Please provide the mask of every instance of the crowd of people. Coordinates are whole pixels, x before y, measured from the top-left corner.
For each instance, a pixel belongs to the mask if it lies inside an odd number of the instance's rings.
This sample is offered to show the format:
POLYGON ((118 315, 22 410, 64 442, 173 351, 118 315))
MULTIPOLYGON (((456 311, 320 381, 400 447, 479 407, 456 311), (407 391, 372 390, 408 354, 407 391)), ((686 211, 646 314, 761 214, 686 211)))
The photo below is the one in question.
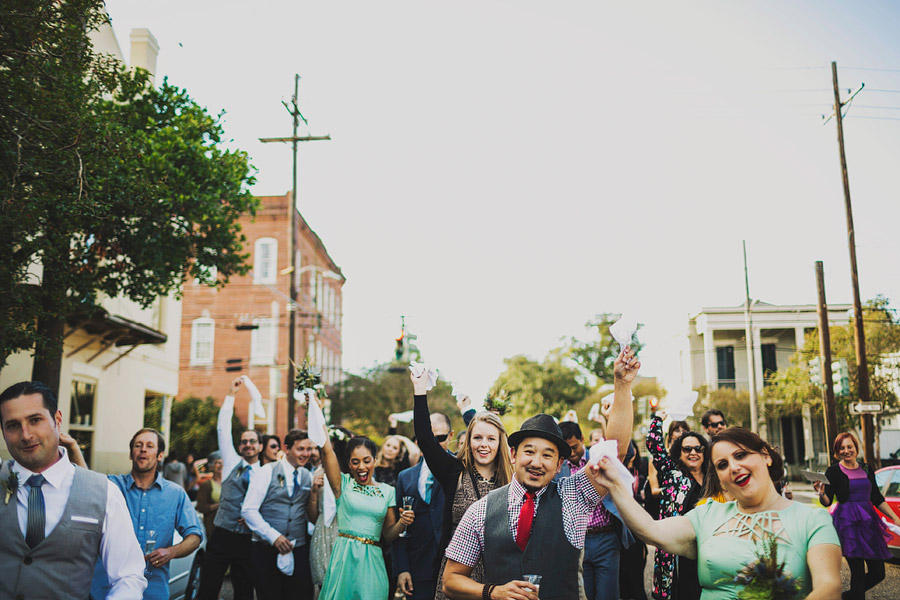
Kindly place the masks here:
POLYGON ((234 380, 218 414, 218 450, 206 458, 209 477, 201 482, 191 465, 165 460, 165 438, 152 428, 137 430, 129 445, 132 468, 128 474, 104 476, 86 469, 75 441, 60 431, 61 417, 53 392, 39 382, 22 382, 0 393, 0 427, 12 458, 0 467, 6 499, 0 518, 8 533, 0 547, 0 597, 168 598, 169 561, 190 554, 207 539, 197 598, 216 600, 228 573, 236 599, 384 600, 391 596, 426 600, 512 598, 523 600, 542 598, 647 600, 643 577, 651 546, 655 551, 652 597, 657 600, 735 599, 742 586, 761 584, 764 575, 747 575, 742 569, 760 559, 760 547, 776 547, 779 584, 799 598, 836 599, 841 596, 840 561, 843 553, 851 569, 851 585, 844 597, 858 599, 884 578, 886 528, 873 508, 900 523, 880 494, 853 434, 841 433, 834 444, 835 463, 816 487, 822 505, 840 502, 833 516, 823 509, 793 501, 781 482, 786 471, 779 452, 750 430, 728 426, 726 415, 713 408, 701 417, 702 433, 657 412, 642 443, 635 443, 631 387, 641 365, 628 347, 614 361, 615 389, 586 439, 575 416, 532 415, 510 434, 495 411, 477 412, 461 401, 465 428, 455 439, 450 417, 428 407, 429 374, 412 375, 414 441, 396 434, 396 421, 380 448, 369 438, 320 422, 310 399, 310 430, 291 429, 283 440, 251 430, 242 431, 236 448, 230 431, 235 401, 245 380, 234 380))

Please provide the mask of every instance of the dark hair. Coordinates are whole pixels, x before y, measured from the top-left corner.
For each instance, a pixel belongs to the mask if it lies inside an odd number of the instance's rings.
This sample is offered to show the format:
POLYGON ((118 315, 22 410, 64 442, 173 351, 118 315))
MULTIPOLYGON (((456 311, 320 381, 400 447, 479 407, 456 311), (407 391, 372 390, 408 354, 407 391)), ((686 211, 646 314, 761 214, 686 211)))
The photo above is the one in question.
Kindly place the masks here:
POLYGON ((378 449, 375 443, 367 437, 363 436, 354 436, 346 444, 344 452, 345 455, 344 460, 345 464, 349 465, 349 460, 350 456, 357 447, 363 446, 369 451, 374 459, 378 452, 378 449))
MULTIPOLYGON (((712 437, 709 447, 708 455, 711 462, 712 452, 715 445, 721 442, 729 442, 747 451, 760 454, 767 453, 773 463, 767 469, 773 485, 781 480, 784 474, 784 463, 781 454, 772 446, 755 433, 742 427, 730 427, 712 437)), ((715 465, 711 465, 708 471, 703 492, 703 497, 712 497, 721 494, 722 490, 715 465)))
POLYGON ((261 436, 261 444, 265 449, 268 445, 269 441, 274 439, 279 447, 281 447, 281 443, 280 439, 277 435, 269 434, 265 434, 261 436))
POLYGON ((841 432, 836 437, 832 450, 834 459, 840 461, 840 449, 845 439, 850 438, 854 445, 858 455, 859 453, 859 443, 854 434, 850 432, 841 432))
POLYGON ((294 445, 297 442, 305 440, 309 438, 308 434, 306 430, 298 429, 295 428, 290 430, 287 434, 284 439, 284 445, 286 449, 291 449, 294 445))
MULTIPOLYGON (((58 401, 55 393, 46 385, 37 381, 15 383, 7 388, 0 394, 0 406, 6 402, 26 395, 41 394, 44 406, 53 418, 58 410, 58 401)), ((0 423, 2 423, 2 411, 0 411, 0 423)))
POLYGON ((578 423, 570 421, 564 421, 559 423, 560 430, 561 430, 563 439, 567 440, 575 436, 578 440, 583 440, 583 435, 578 423))
MULTIPOLYGON (((137 437, 144 433, 154 433, 157 435, 158 445, 158 453, 164 453, 166 448, 165 438, 159 431, 153 428, 141 428, 133 435, 129 443, 129 452, 133 451, 133 447, 137 437)), ((174 455, 168 456, 164 462, 168 462, 176 457, 174 455)))
POLYGON ((727 420, 724 414, 721 410, 713 408, 708 410, 702 415, 701 420, 701 424, 704 428, 709 426, 709 421, 711 416, 718 416, 722 418, 725 422, 727 427, 727 420))
POLYGON ((260 432, 254 429, 245 429, 245 430, 241 432, 241 437, 242 437, 244 433, 250 432, 255 434, 257 438, 257 442, 261 444, 262 442, 262 438, 260 432))
POLYGON ((690 432, 690 427, 686 421, 672 421, 669 426, 667 433, 666 439, 671 441, 673 433, 677 429, 683 429, 685 433, 690 432))
POLYGON ((709 443, 704 436, 696 432, 688 430, 674 441, 671 446, 669 452, 671 458, 685 475, 689 475, 688 470, 685 466, 682 460, 682 449, 684 439, 690 437, 698 439, 702 448, 702 452, 704 459, 701 469, 705 479, 707 471, 709 470, 710 456, 709 451, 709 443))

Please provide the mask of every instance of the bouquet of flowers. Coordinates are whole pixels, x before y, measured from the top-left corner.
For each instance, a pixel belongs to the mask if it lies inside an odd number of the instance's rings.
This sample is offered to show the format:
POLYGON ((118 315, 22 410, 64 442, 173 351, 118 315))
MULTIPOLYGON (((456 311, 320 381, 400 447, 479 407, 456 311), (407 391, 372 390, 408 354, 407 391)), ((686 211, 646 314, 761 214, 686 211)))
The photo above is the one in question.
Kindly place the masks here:
POLYGON ((319 392, 323 386, 322 381, 321 372, 319 368, 313 364, 306 358, 297 370, 295 381, 295 389, 300 392, 309 389, 319 392))
POLYGON ((505 390, 501 390, 495 394, 489 393, 484 401, 484 406, 487 411, 498 413, 501 416, 505 415, 512 407, 512 402, 505 390))
POLYGON ((786 563, 778 561, 777 553, 778 547, 778 538, 773 532, 765 531, 757 547, 756 554, 757 559, 744 567, 733 576, 721 579, 716 583, 730 583, 744 587, 737 595, 739 600, 798 600, 801 595, 801 580, 794 577, 784 569, 786 563))

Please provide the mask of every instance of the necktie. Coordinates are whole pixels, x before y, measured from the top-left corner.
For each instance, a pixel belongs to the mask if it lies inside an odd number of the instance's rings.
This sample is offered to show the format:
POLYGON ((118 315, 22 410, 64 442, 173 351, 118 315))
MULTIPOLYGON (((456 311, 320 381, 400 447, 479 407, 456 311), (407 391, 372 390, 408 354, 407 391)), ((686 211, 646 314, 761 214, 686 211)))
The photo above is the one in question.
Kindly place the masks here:
POLYGON ((245 483, 249 484, 250 478, 250 469, 251 469, 250 465, 245 465, 241 467, 242 471, 242 478, 245 483))
POLYGON ((29 547, 33 548, 45 538, 45 505, 41 487, 46 480, 42 475, 33 475, 27 480, 27 484, 30 488, 28 498, 28 506, 26 536, 26 542, 29 547))
POLYGON ((520 549, 524 552, 530 536, 534 515, 536 493, 530 492, 526 492, 525 501, 520 511, 517 529, 516 542, 520 549))
POLYGON ((426 504, 430 504, 432 495, 434 480, 433 474, 429 472, 426 478, 425 487, 425 497, 423 498, 426 504))
POLYGON ((296 496, 300 489, 300 485, 298 479, 298 473, 299 469, 295 469, 293 473, 293 487, 292 498, 296 496))

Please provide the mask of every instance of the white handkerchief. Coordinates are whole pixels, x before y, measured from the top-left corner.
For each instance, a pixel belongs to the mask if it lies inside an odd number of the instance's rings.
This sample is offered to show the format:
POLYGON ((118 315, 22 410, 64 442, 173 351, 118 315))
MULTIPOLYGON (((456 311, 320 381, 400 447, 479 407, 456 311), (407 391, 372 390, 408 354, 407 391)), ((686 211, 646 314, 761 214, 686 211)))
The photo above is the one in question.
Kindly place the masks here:
POLYGON ((620 345, 620 350, 632 343, 632 338, 638 327, 637 321, 623 315, 620 319, 613 324, 609 329, 610 333, 613 337, 620 345))
POLYGON ((389 415, 397 420, 397 421, 407 423, 412 422, 414 415, 414 411, 412 410, 402 412, 389 415))
POLYGON ((888 528, 892 532, 900 537, 900 527, 891 521, 888 520, 884 517, 882 517, 882 520, 888 528))
MULTIPOLYGON (((614 402, 615 397, 615 393, 612 393, 605 396, 601 399, 601 404, 609 404, 611 407, 614 402)), ((631 393, 631 399, 633 403, 635 399, 631 393)))
POLYGON ((594 403, 591 407, 588 416, 588 421, 593 421, 599 417, 600 413, 600 403, 594 403))
MULTIPOLYGON (((279 570, 287 576, 292 576, 294 569, 294 561, 293 552, 283 554, 279 553, 277 557, 277 566, 279 570)), ((290 540, 292 547, 295 545, 296 540, 290 540)))
POLYGON ((420 377, 427 369, 428 377, 428 386, 425 391, 430 391, 435 386, 437 379, 437 371, 428 367, 425 363, 419 363, 413 360, 410 364, 409 368, 415 377, 420 377))
POLYGON ((674 420, 682 421, 693 414, 693 407, 697 400, 699 395, 697 391, 692 391, 679 396, 667 403, 666 413, 674 420))
POLYGON ((326 526, 330 526, 332 523, 336 515, 336 499, 330 484, 329 485, 327 474, 325 475, 324 496, 324 508, 323 512, 326 526))
POLYGON ((626 485, 630 485, 634 482, 634 477, 618 458, 617 440, 605 440, 594 445, 590 449, 588 465, 597 464, 601 458, 606 457, 612 461, 616 470, 626 485))
POLYGON ((258 389, 249 378, 248 376, 244 375, 241 378, 251 397, 251 406, 256 417, 262 419, 266 419, 265 411, 262 402, 262 397, 258 389))
POLYGON ((308 403, 309 407, 308 414, 308 434, 311 441, 318 446, 321 447, 325 445, 327 437, 327 427, 324 415, 318 402, 315 397, 315 393, 313 393, 308 403))

